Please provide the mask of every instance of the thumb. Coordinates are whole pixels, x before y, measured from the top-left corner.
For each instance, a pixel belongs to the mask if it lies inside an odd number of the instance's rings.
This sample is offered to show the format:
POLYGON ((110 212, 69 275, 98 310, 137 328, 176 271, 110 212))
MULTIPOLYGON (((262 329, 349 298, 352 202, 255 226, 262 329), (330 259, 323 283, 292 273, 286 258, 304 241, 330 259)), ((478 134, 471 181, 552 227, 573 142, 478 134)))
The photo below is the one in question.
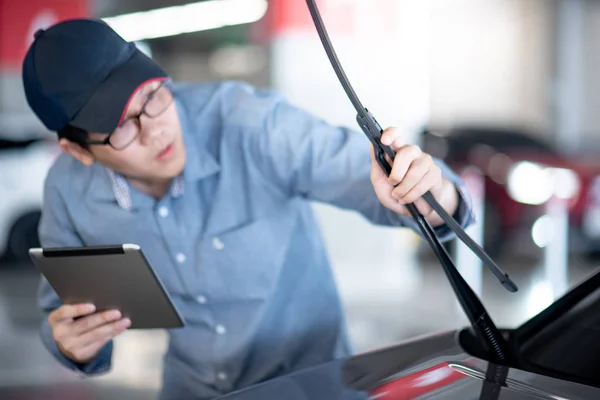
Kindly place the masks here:
POLYGON ((374 183, 384 181, 388 182, 388 177, 382 169, 375 157, 375 154, 374 149, 372 144, 371 143, 370 150, 372 164, 371 175, 371 179, 372 183, 374 183))

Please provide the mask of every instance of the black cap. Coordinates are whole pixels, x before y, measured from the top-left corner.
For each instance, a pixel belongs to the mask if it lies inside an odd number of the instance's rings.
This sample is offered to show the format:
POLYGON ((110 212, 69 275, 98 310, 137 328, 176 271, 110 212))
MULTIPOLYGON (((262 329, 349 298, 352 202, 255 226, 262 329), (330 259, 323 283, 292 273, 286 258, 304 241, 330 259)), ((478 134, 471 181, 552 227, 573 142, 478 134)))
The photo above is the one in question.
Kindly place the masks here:
POLYGON ((25 92, 28 103, 35 113, 49 130, 58 131, 68 124, 90 132, 110 133, 118 126, 130 97, 140 85, 151 79, 168 77, 166 72, 136 47, 134 43, 127 42, 104 22, 96 19, 74 19, 61 22, 45 30, 38 30, 24 60, 22 73, 25 92))

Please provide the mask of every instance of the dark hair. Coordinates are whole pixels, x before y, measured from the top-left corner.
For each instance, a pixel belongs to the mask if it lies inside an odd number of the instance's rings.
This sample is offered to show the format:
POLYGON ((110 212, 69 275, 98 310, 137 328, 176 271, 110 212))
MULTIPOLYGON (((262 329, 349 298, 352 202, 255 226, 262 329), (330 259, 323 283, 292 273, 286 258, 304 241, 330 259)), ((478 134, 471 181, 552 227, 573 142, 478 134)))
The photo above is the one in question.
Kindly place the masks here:
POLYGON ((67 125, 57 132, 59 139, 64 138, 79 145, 84 149, 89 150, 89 145, 87 142, 88 136, 88 132, 80 128, 75 127, 71 125, 67 125))

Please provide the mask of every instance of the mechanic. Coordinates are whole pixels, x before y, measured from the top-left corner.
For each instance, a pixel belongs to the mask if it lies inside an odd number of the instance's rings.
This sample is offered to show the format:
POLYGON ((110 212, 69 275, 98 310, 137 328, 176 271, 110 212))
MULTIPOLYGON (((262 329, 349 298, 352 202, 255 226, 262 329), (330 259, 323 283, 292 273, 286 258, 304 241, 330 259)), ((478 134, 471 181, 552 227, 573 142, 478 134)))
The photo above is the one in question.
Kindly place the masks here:
MULTIPOLYGON (((442 206, 466 228, 473 220, 469 198, 460 179, 446 166, 422 151, 418 146, 405 144, 397 128, 387 128, 381 141, 398 151, 390 178, 377 165, 364 134, 330 124, 293 106, 276 92, 233 81, 192 84, 174 83, 162 68, 98 19, 73 19, 37 32, 23 64, 24 89, 30 107, 49 130, 57 133, 62 153, 47 174, 39 233, 42 247, 73 247, 134 243, 139 244, 187 322, 184 328, 169 330, 169 345, 163 363, 162 399, 208 399, 269 379, 351 354, 342 308, 322 238, 310 202, 315 201, 357 211, 374 224, 418 229, 404 206, 412 201, 445 241, 453 233, 421 197, 429 189, 442 206)), ((46 316, 40 332, 47 350, 65 366, 87 377, 109 371, 112 361, 113 339, 124 332, 132 322, 115 310, 96 313, 93 305, 64 305, 43 277, 37 299, 46 316)))

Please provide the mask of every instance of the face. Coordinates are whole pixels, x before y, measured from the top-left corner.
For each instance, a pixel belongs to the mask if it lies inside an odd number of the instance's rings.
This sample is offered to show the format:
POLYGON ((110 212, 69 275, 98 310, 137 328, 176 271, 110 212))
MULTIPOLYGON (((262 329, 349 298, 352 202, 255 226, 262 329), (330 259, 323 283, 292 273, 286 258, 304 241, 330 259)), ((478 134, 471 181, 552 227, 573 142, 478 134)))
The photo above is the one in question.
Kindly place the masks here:
MULTIPOLYGON (((114 145, 119 139, 125 137, 136 137, 124 148, 118 150, 109 145, 90 145, 90 152, 96 161, 120 173, 129 178, 149 182, 167 180, 180 174, 184 167, 186 156, 182 135, 180 122, 175 104, 169 91, 165 87, 161 87, 162 81, 153 80, 143 85, 134 93, 129 102, 125 113, 121 125, 112 133, 111 138, 114 145), (139 118, 139 124, 135 117, 141 112, 143 105, 149 98, 153 98, 148 104, 146 110, 153 118, 143 113, 139 118), (166 109, 159 107, 160 113, 151 113, 161 101, 168 105, 166 109)), ((89 133, 90 141, 101 141, 107 138, 106 134, 89 133)))

